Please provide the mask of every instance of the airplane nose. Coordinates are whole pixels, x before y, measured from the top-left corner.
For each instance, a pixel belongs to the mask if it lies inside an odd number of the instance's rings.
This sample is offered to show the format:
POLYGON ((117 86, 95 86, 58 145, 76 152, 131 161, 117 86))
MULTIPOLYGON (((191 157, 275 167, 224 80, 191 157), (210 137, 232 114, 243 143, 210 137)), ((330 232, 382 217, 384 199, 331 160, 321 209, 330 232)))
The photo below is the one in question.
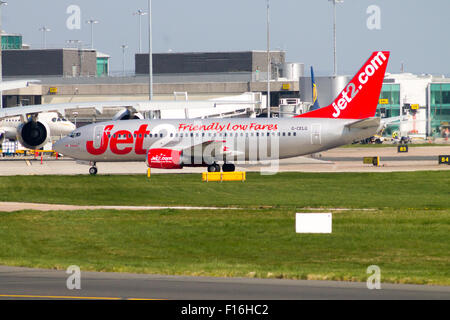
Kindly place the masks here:
POLYGON ((63 154, 65 150, 64 146, 64 142, 65 138, 61 139, 53 143, 53 150, 57 152, 58 153, 59 153, 63 154))

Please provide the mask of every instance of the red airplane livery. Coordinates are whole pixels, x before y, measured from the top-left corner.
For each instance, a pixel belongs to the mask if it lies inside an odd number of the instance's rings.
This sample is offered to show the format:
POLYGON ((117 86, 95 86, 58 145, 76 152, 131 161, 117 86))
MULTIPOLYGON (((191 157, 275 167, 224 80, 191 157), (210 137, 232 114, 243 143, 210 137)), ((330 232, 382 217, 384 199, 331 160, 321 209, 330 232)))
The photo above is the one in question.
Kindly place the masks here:
MULTIPOLYGON (((94 141, 92 140, 86 142, 86 151, 93 155, 100 155, 106 152, 109 143, 111 152, 121 155, 127 154, 131 152, 133 148, 130 146, 124 147, 120 145, 128 145, 133 144, 133 136, 130 131, 124 130, 120 130, 111 135, 111 132, 115 125, 109 125, 105 127, 101 140, 100 146, 97 148, 94 147, 94 141)), ((151 132, 147 130, 148 124, 142 124, 137 131, 134 131, 134 137, 136 137, 134 148, 134 152, 137 154, 142 155, 146 154, 146 150, 142 148, 144 143, 144 138, 151 132)))
POLYGON ((77 129, 68 136, 54 144, 54 150, 67 156, 90 162, 94 165, 90 169, 91 174, 97 174, 96 162, 107 161, 145 161, 150 168, 174 169, 189 166, 205 166, 210 171, 235 171, 233 162, 274 160, 305 155, 330 149, 372 136, 377 132, 380 126, 380 118, 374 117, 390 53, 386 51, 378 51, 373 53, 335 100, 328 106, 299 115, 293 118, 256 118, 170 120, 150 119, 109 121, 101 123, 94 123, 77 129))

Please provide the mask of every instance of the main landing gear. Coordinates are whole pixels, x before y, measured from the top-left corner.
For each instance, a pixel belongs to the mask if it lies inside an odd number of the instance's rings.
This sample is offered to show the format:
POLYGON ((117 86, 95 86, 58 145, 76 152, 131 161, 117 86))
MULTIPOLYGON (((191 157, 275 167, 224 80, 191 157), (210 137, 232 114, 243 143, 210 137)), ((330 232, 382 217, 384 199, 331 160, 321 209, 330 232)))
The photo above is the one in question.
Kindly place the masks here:
POLYGON ((225 163, 222 167, 223 172, 234 172, 235 170, 235 165, 233 164, 229 164, 225 163))
POLYGON ((96 175, 98 171, 96 165, 95 161, 93 164, 93 165, 89 170, 89 174, 92 175, 96 175))
MULTIPOLYGON (((235 166, 234 164, 230 164, 226 163, 222 165, 222 171, 225 172, 234 172, 235 170, 235 166)), ((208 172, 220 172, 221 170, 221 166, 215 163, 208 166, 208 172)))
POLYGON ((221 170, 220 165, 219 165, 215 163, 208 166, 208 172, 220 172, 221 170))

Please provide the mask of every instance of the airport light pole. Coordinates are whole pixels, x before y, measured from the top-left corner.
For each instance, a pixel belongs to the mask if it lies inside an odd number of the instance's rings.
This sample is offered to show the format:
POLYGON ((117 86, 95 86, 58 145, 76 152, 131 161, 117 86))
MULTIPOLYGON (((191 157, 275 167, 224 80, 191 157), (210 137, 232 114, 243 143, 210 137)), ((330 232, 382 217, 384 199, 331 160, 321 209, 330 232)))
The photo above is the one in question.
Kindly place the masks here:
POLYGON ((2 28, 2 24, 1 17, 2 11, 1 13, 1 8, 4 4, 6 7, 7 3, 6 1, 0 1, 0 109, 4 108, 3 107, 3 95, 1 86, 2 80, 2 33, 3 35, 2 28))
POLYGON ((148 14, 149 18, 148 22, 149 26, 149 100, 152 101, 153 97, 153 69, 152 48, 152 0, 148 0, 148 14))
POLYGON ((134 12, 133 15, 138 16, 139 16, 139 49, 138 53, 141 53, 142 51, 142 26, 141 28, 142 22, 142 16, 146 15, 148 13, 140 9, 136 11, 138 12, 134 12))
POLYGON ((270 118, 270 109, 271 105, 270 98, 270 87, 271 69, 270 48, 270 33, 269 12, 270 7, 269 3, 269 0, 267 0, 267 117, 270 118))
POLYGON ((337 76, 337 67, 336 48, 336 4, 338 3, 342 3, 345 1, 341 0, 328 0, 332 2, 333 2, 333 33, 334 49, 333 53, 334 59, 334 71, 333 75, 336 76, 337 76))
POLYGON ((124 78, 125 76, 125 51, 128 47, 128 46, 124 44, 122 45, 121 46, 123 55, 122 59, 123 57, 122 62, 122 68, 124 78))
POLYGON ((99 22, 98 20, 90 19, 91 20, 87 20, 86 23, 91 25, 91 49, 94 49, 94 35, 93 28, 94 24, 98 24, 99 22))
POLYGON ((41 26, 43 27, 39 28, 39 31, 42 31, 43 35, 43 41, 42 48, 45 49, 46 49, 46 32, 50 32, 51 30, 51 29, 45 26, 41 26))

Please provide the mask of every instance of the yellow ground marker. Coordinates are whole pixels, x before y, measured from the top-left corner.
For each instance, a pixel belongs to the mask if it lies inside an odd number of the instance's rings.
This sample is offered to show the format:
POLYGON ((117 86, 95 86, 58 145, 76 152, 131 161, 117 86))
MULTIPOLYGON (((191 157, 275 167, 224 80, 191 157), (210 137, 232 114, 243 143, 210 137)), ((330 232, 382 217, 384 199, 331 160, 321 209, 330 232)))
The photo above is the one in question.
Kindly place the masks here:
POLYGON ((55 296, 33 295, 0 295, 0 297, 5 298, 30 298, 51 299, 68 299, 101 300, 143 300, 154 301, 158 301, 167 300, 165 299, 158 299, 136 298, 129 298, 107 297, 94 297, 72 296, 55 296))

